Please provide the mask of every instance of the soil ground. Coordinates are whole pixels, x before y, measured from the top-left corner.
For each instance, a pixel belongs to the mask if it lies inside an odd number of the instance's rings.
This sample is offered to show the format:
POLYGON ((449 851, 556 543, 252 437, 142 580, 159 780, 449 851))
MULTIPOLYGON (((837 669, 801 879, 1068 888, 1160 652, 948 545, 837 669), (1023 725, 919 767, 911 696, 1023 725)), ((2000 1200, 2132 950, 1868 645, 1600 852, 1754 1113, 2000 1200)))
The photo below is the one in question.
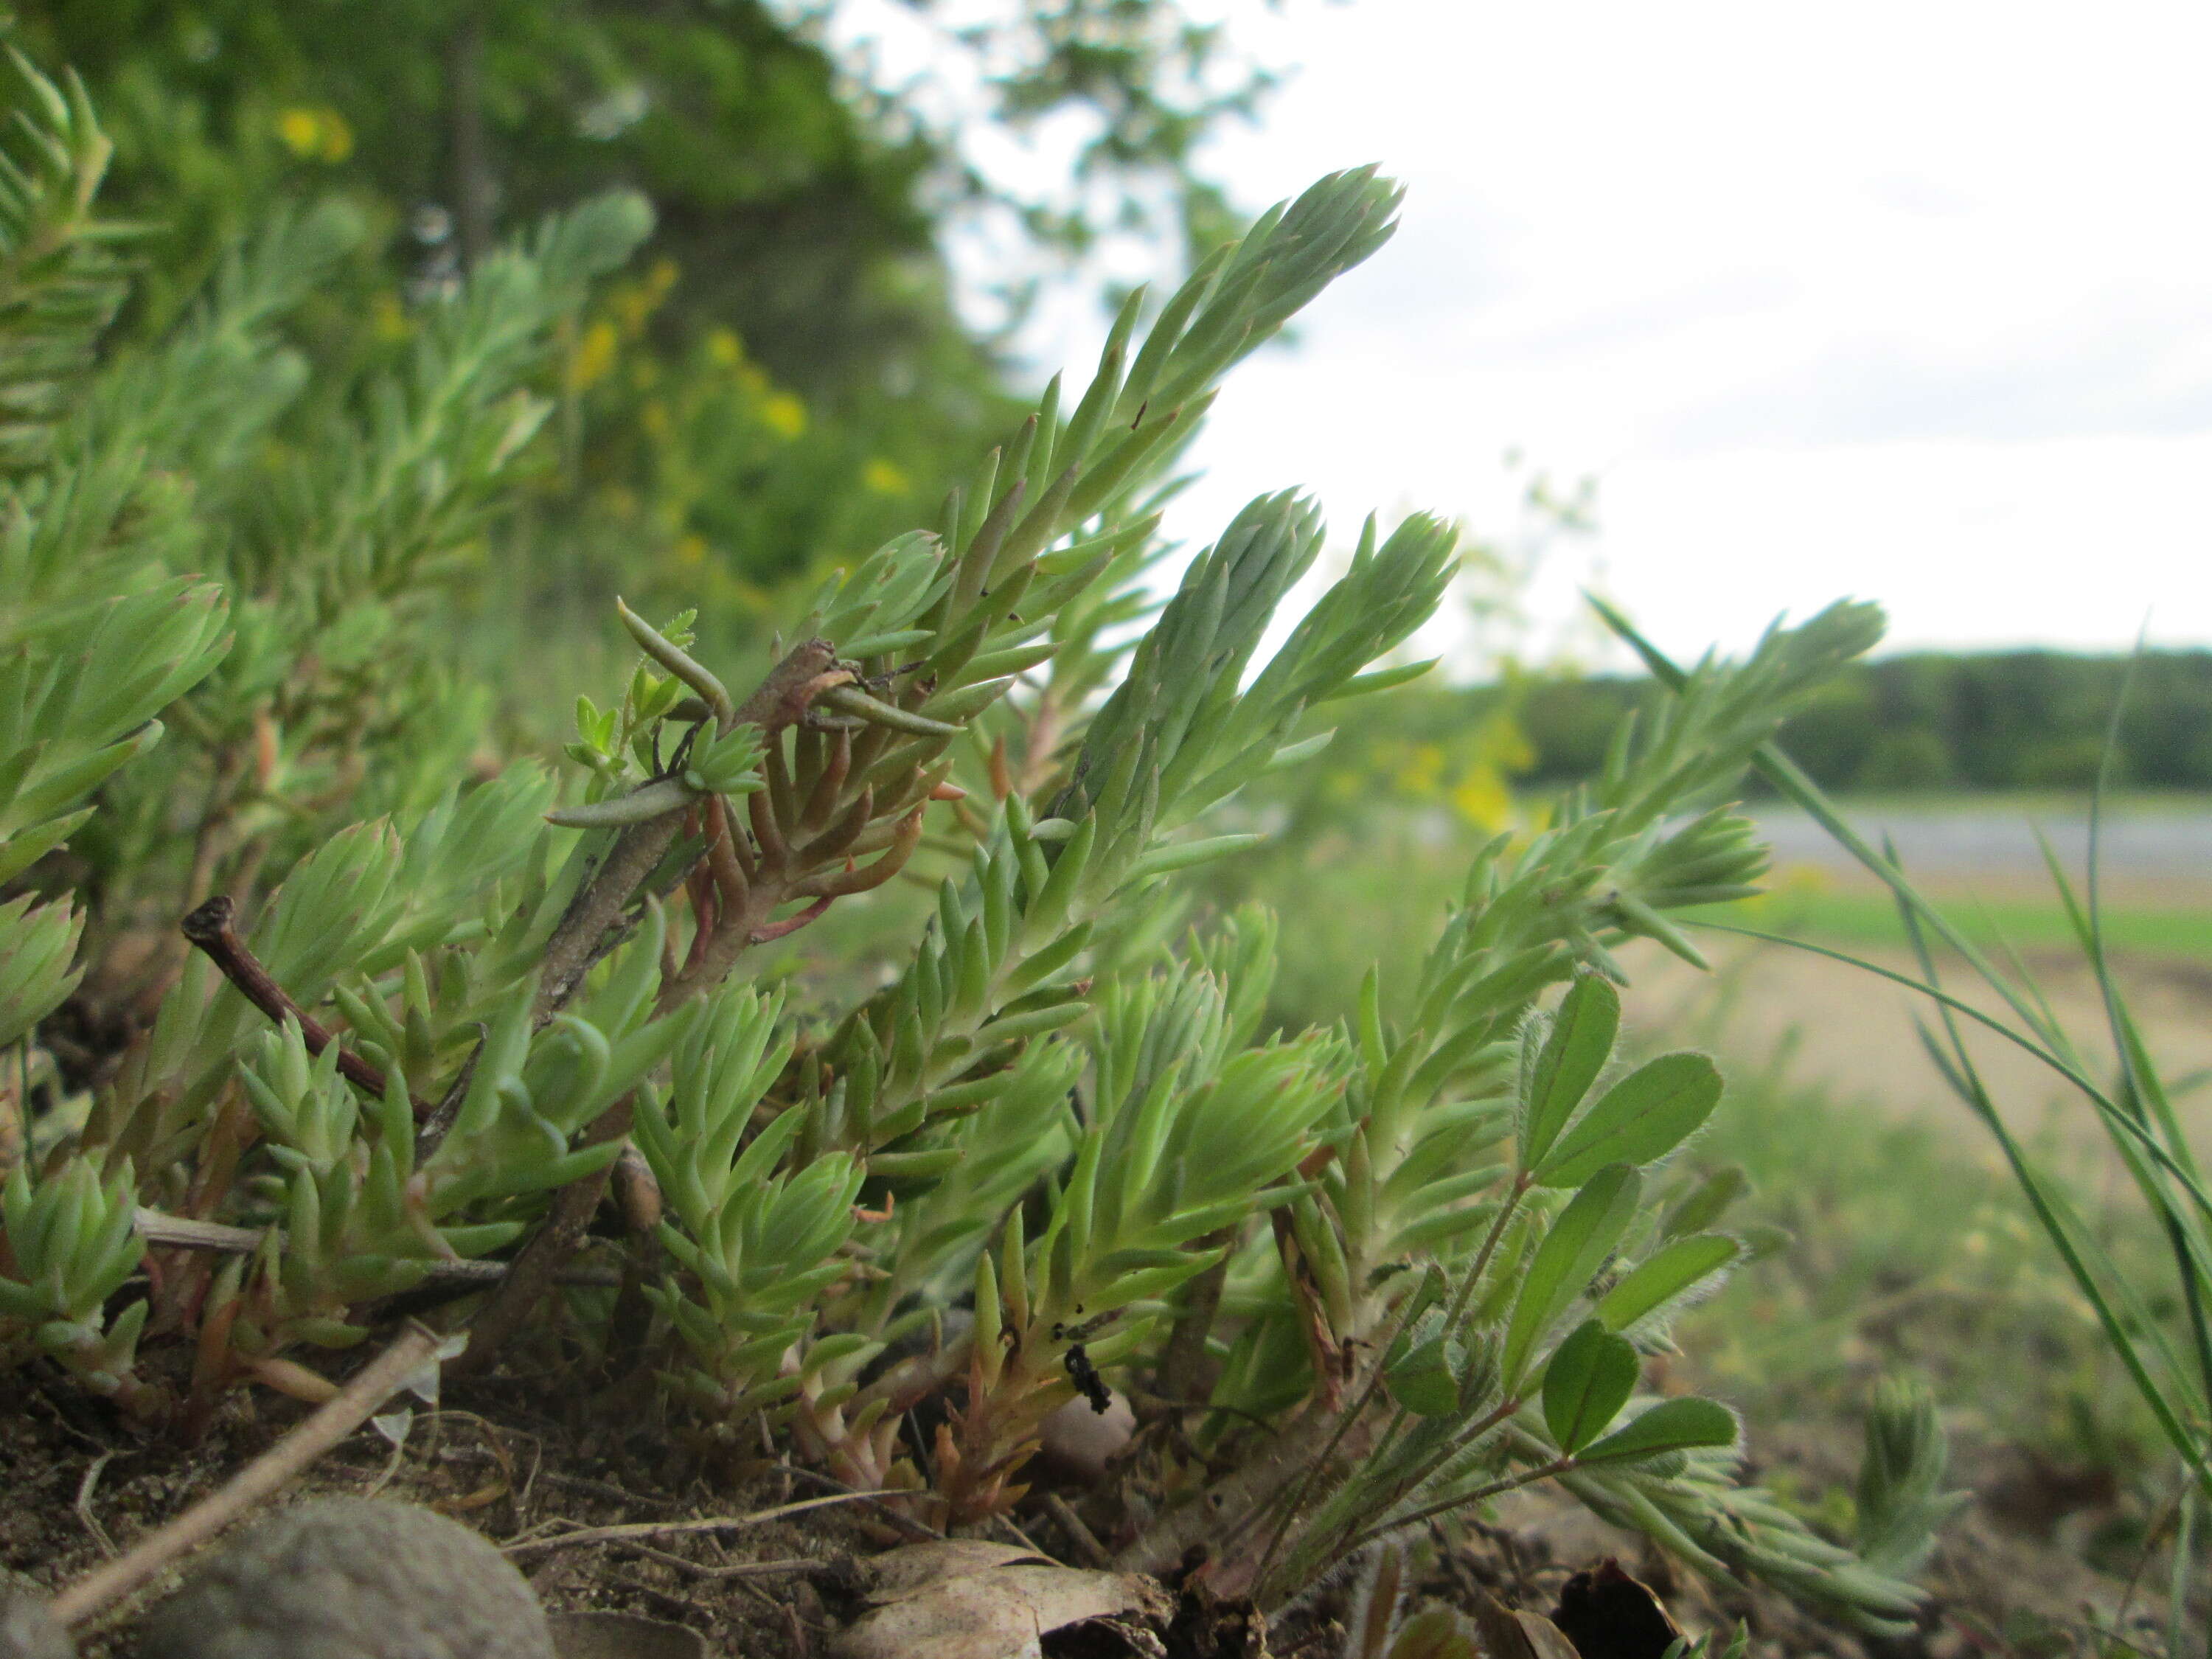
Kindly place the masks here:
MULTIPOLYGON (((743 1563, 822 1561, 875 1552, 899 1535, 866 1521, 862 1504, 840 1503, 720 1534, 694 1532, 564 1547, 562 1537, 583 1528, 719 1516, 746 1517, 838 1491, 811 1479, 769 1470, 710 1490, 668 1451, 656 1424, 631 1416, 621 1429, 592 1425, 557 1401, 532 1401, 527 1387, 490 1385, 435 1412, 418 1413, 400 1448, 364 1428, 325 1457, 285 1500, 322 1495, 377 1496, 428 1504, 505 1545, 550 1612, 616 1609, 689 1626, 733 1659, 782 1659, 818 1653, 824 1608, 802 1571, 751 1577, 727 1571, 743 1563)), ((209 1493, 301 1416, 304 1408, 260 1396, 258 1411, 240 1410, 197 1449, 139 1437, 76 1391, 46 1385, 33 1366, 13 1372, 0 1391, 0 1561, 52 1589, 66 1583, 209 1493)), ((80 1638, 85 1659, 130 1653, 134 1618, 181 1580, 173 1571, 80 1638)))
MULTIPOLYGON (((1627 1012, 1653 1041, 1708 1045, 1740 1066, 1780 1063, 1784 1078, 1884 1113, 1955 1130, 1960 1147, 1994 1160, 1990 1138, 1935 1071, 1915 1022, 1933 1023, 1940 1011, 1928 997, 1861 968, 1804 950, 1705 932, 1697 939, 1714 967, 1710 975, 1641 940, 1623 957, 1637 988, 1627 1012)), ((2112 967, 2148 1045, 2168 1079, 2187 1079, 2212 1067, 2212 954, 2123 948, 2112 953, 2112 967)), ((2103 1139, 2086 1100, 2045 1064, 1994 1032, 1961 1018, 1966 1045, 2010 1126, 2030 1135, 2054 1124, 2087 1142, 2103 1139)), ((2114 1075, 2102 991, 2079 951, 2039 944, 2021 949, 2016 958, 2101 1082, 2114 1075)), ((2140 911, 2163 905, 2178 913, 2212 913, 2212 886, 2161 878, 2112 883, 2109 902, 2140 911)), ((2000 901, 2015 892, 2048 896, 2027 872, 2000 871, 1964 882, 1931 884, 1938 902, 1964 920, 1974 898, 2000 901)), ((2014 1026, 2020 1021, 1954 955, 1937 957, 1945 990, 2014 1026)), ((1899 945, 1834 939, 1813 930, 1807 939, 1917 980, 1921 970, 1911 951, 1899 945)), ((2212 1091, 2191 1091, 2180 1103, 2186 1121, 2212 1124, 2212 1091)), ((1873 896, 1873 883, 1829 872, 1821 879, 1837 890, 1873 896)), ((1987 954, 2001 970, 2014 963, 1994 949, 1987 954)))
MULTIPOLYGON (((287 1498, 376 1494, 431 1505, 507 1546, 550 1611, 618 1610, 697 1630, 729 1659, 814 1659, 826 1652, 833 1623, 808 1571, 900 1540, 863 1503, 836 1503, 797 1514, 763 1514, 823 1493, 817 1482, 774 1468, 714 1483, 648 1419, 594 1424, 588 1411, 532 1398, 527 1382, 488 1385, 416 1420, 398 1449, 365 1429, 330 1455, 287 1498), (672 1530, 563 1545, 585 1528, 664 1523, 672 1530), (708 1534, 672 1525, 702 1516, 762 1517, 742 1529, 708 1534)), ((1548 1613, 1570 1574, 1614 1557, 1660 1593, 1683 1626, 1695 1632, 1750 1621, 1754 1659, 1960 1659, 1971 1654, 2087 1655, 2090 1624, 2150 1632, 2153 1595, 2081 1565, 2077 1524, 2020 1525, 2027 1510, 2005 1494, 2010 1474, 1996 1465, 1962 1470, 1985 1500, 1951 1528, 1927 1577, 1933 1594, 1921 1631, 1905 1639, 1872 1643, 1825 1626, 1774 1594, 1717 1591, 1561 1498, 1525 1493, 1464 1536, 1431 1531, 1409 1579, 1417 1597, 1471 1608, 1474 1585, 1511 1605, 1548 1613)), ((197 1450, 139 1439, 76 1393, 45 1386, 34 1369, 17 1372, 0 1400, 0 1561, 52 1588, 67 1583, 206 1494, 299 1415, 288 1403, 237 1413, 197 1450)), ((1761 1434, 1762 1473, 1816 1492, 1849 1482, 1855 1449, 1818 1425, 1761 1434)), ((1340 1582, 1278 1620, 1268 1652, 1277 1659, 1339 1659, 1356 1585, 1340 1582)), ((128 1655, 134 1618, 179 1580, 174 1572, 83 1635, 86 1659, 128 1655)), ((1073 1559, 1048 1516, 1025 1513, 1004 1537, 1073 1559)), ((1658 1650, 1621 1649, 1625 1659, 1659 1659, 1658 1650)))

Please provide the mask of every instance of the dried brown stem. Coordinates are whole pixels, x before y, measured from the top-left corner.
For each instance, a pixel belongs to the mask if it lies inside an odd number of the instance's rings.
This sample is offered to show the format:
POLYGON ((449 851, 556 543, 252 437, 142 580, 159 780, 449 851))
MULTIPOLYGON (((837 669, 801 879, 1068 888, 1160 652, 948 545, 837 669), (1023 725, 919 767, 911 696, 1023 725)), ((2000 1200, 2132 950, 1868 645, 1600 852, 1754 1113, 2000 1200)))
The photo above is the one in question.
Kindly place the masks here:
MULTIPOLYGON (((185 940, 204 951, 240 993, 276 1025, 296 1021, 309 1054, 319 1056, 337 1040, 335 1035, 298 1006, 253 955, 235 931, 236 905, 228 896, 216 896, 201 904, 185 917, 179 926, 185 940)), ((340 1046, 337 1066, 341 1074, 374 1097, 381 1099, 387 1084, 383 1070, 340 1046)), ((410 1097, 417 1119, 430 1115, 431 1103, 410 1097)))
POLYGON ((678 836, 687 808, 679 808, 621 831, 604 860, 562 916, 544 956, 533 1016, 540 1025, 550 1021, 571 997, 599 953, 599 946, 609 932, 621 926, 639 886, 657 869, 678 836))
MULTIPOLYGON (((504 1346, 526 1324, 580 1243, 611 1181, 611 1164, 556 1190, 544 1220, 511 1264, 496 1293, 471 1323, 471 1347, 453 1363, 457 1376, 479 1375, 487 1370, 504 1346)), ((592 1125, 582 1138, 585 1146, 624 1139, 629 1132, 634 1100, 626 1095, 592 1125)))
POLYGON ((634 1146, 625 1148, 616 1162, 611 1184, 630 1244, 610 1322, 607 1346, 611 1369, 618 1377, 632 1368, 633 1358, 644 1355, 654 1311, 645 1286, 657 1279, 661 1265, 658 1232, 664 1210, 661 1189, 642 1155, 634 1146))
POLYGON ((469 1091, 488 1036, 488 1028, 478 1023, 478 1040, 430 1115, 422 1122, 416 1136, 414 1162, 418 1170, 428 1161, 451 1129, 469 1091))
MULTIPOLYGON (((893 1505, 867 1495, 866 1492, 817 1469, 786 1462, 777 1462, 772 1466, 779 1474, 852 1497, 871 1516, 911 1541, 939 1541, 945 1534, 927 1526, 893 1505)), ((909 1492, 894 1492, 893 1498, 908 1498, 915 1495, 909 1492)))
POLYGON ((21 1160, 24 1144, 23 1121, 21 1106, 11 1083, 0 1083, 0 1182, 9 1176, 21 1160))
MULTIPOLYGON (((134 1230, 152 1246, 224 1255, 252 1255, 263 1245, 265 1231, 181 1217, 140 1206, 135 1213, 134 1230)), ((495 1260, 439 1260, 424 1262, 424 1284, 459 1285, 466 1289, 489 1288, 506 1277, 509 1263, 495 1260)), ((605 1288, 620 1284, 619 1276, 606 1271, 585 1269, 562 1273, 560 1283, 605 1288)))
POLYGON ((1193 1247, 1196 1252, 1221 1251, 1221 1259, 1196 1276, 1184 1293, 1161 1367, 1162 1390, 1173 1398, 1204 1401, 1211 1398, 1221 1368, 1206 1348, 1225 1285, 1231 1251, 1226 1248, 1235 1242, 1237 1229, 1232 1225, 1205 1237, 1193 1247))
POLYGON ((823 1573, 830 1565, 816 1558, 798 1558, 714 1565, 697 1562, 642 1542, 626 1540, 620 1547, 637 1554, 665 1565, 690 1577, 708 1580, 726 1580, 823 1573))
POLYGON ((747 1530, 801 1512, 902 1495, 892 1492, 840 1492, 822 1498, 800 1500, 742 1516, 719 1516, 675 1522, 633 1522, 585 1528, 556 1536, 527 1540, 502 1547, 510 1558, 540 1553, 585 1545, 706 1534, 720 1534, 747 1530))
POLYGON ((1091 1528, 1060 1494, 1048 1491, 1042 1492, 1041 1501, 1086 1566, 1099 1570, 1109 1566, 1110 1555, 1091 1528))

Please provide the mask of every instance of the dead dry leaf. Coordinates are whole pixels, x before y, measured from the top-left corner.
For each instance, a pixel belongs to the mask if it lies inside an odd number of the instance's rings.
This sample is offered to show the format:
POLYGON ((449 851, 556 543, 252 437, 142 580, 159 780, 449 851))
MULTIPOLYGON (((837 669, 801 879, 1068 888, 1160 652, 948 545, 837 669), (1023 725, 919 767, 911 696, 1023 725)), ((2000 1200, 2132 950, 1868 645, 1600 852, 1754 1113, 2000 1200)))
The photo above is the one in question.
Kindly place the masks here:
POLYGON ((1478 1651, 1482 1659, 1581 1659, 1577 1648, 1552 1620, 1534 1613, 1509 1608, 1477 1585, 1472 1589, 1478 1651))
POLYGON ((1571 1636, 1576 1651, 1585 1659, 1660 1659, 1683 1634, 1650 1589, 1623 1570, 1617 1560, 1608 1558, 1569 1578, 1561 1589, 1559 1603, 1553 1616, 1559 1627, 1571 1636))
POLYGON ((1101 1638, 1118 1638, 1133 1656, 1161 1653, 1154 1632, 1172 1617, 1173 1599, 1150 1577, 1066 1567, 1020 1549, 972 1540, 951 1540, 905 1546, 860 1565, 861 1611, 830 1644, 835 1659, 1019 1659, 1040 1654, 1042 1637, 1075 1626, 1094 1626, 1101 1638))
POLYGON ((914 1591, 927 1589, 942 1581, 1018 1564, 1051 1564, 1048 1558, 1024 1548, 978 1539, 949 1539, 918 1542, 876 1555, 858 1564, 863 1596, 872 1604, 886 1603, 914 1591))
POLYGON ((618 1611, 591 1611, 550 1614, 548 1619, 556 1659, 720 1659, 719 1655, 698 1632, 672 1623, 618 1611))
POLYGON ((1403 1621, 1397 1627, 1387 1650, 1387 1659, 1480 1659, 1472 1629, 1449 1607, 1432 1605, 1403 1621))

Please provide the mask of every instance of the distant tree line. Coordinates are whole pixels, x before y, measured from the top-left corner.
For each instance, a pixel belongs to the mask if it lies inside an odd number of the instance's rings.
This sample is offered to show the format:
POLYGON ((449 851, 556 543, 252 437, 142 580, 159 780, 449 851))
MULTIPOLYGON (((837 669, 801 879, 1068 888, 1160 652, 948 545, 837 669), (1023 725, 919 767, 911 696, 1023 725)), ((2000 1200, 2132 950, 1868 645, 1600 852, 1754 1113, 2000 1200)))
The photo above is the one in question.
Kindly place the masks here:
MULTIPOLYGON (((1780 744, 1826 788, 1844 791, 2084 788, 2094 783, 2123 685, 2115 776, 2129 787, 2212 790, 2212 650, 2151 652, 2135 659, 2026 650, 1989 653, 1911 653, 1855 665, 1782 728, 1780 744)), ((1481 694, 1484 700, 1514 697, 1532 759, 1522 778, 1539 786, 1587 776, 1598 767, 1620 715, 1651 696, 1648 684, 1607 677, 1540 679, 1481 694)))

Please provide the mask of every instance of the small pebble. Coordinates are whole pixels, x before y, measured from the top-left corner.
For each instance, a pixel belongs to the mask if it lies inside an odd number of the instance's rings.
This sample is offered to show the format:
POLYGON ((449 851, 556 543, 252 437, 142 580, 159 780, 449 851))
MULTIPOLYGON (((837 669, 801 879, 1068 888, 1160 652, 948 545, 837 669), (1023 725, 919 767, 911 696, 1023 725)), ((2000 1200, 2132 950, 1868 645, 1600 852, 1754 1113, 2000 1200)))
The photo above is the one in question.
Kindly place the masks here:
POLYGON ((75 1659, 74 1646, 66 1633, 48 1614, 46 1592, 29 1577, 0 1567, 0 1659, 75 1659))
POLYGON ((480 1534, 430 1510, 398 1503, 339 1498, 296 1504, 257 1526, 195 1574, 148 1618, 139 1652, 143 1659, 553 1659, 546 1618, 522 1574, 480 1534))
POLYGON ((1065 1403, 1045 1419, 1040 1428, 1041 1457, 1048 1470, 1059 1478, 1088 1486, 1103 1480, 1111 1459, 1126 1448, 1135 1431, 1135 1419, 1128 1401, 1117 1391, 1109 1391, 1107 1412, 1097 1413, 1090 1401, 1079 1396, 1065 1403))

